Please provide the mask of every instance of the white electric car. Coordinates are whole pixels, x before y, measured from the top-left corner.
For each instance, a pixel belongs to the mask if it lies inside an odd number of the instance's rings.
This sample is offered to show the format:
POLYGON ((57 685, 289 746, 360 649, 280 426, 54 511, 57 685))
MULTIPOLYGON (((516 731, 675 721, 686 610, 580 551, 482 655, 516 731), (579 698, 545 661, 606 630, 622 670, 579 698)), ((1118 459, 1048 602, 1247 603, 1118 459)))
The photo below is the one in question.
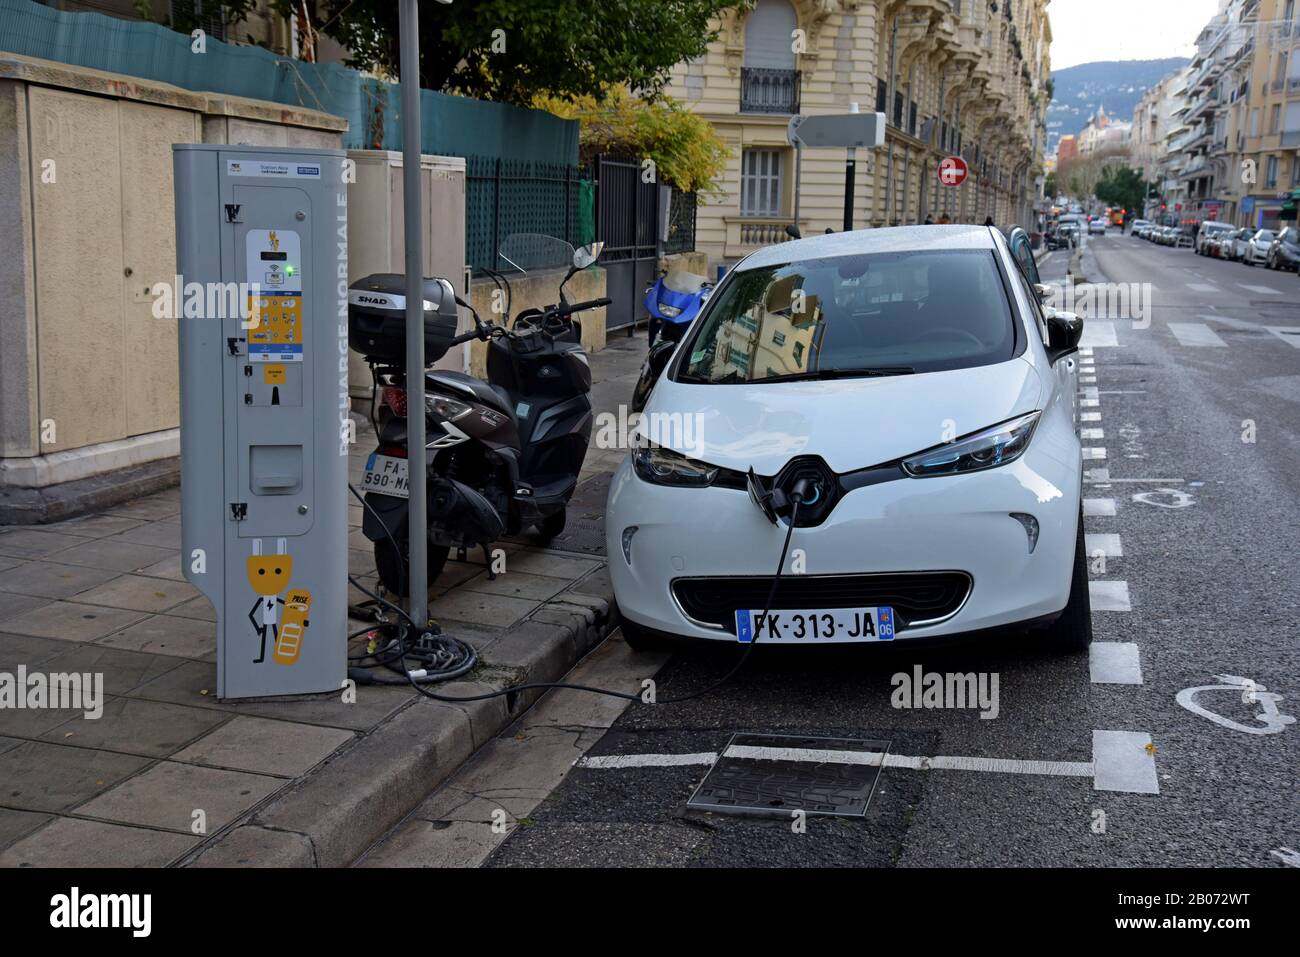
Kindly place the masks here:
POLYGON ((647 357, 632 408, 644 407, 639 431, 653 440, 634 449, 613 478, 607 506, 607 550, 625 638, 635 647, 661 646, 676 638, 792 644, 916 639, 1040 624, 1046 645, 1082 650, 1092 639, 1081 509, 1082 458, 1075 399, 1081 319, 1040 305, 1050 290, 1040 284, 1026 234, 972 226, 916 226, 825 235, 767 247, 747 257, 727 275, 679 345, 659 343, 647 357), (789 550, 773 595, 773 579, 789 533, 789 550))

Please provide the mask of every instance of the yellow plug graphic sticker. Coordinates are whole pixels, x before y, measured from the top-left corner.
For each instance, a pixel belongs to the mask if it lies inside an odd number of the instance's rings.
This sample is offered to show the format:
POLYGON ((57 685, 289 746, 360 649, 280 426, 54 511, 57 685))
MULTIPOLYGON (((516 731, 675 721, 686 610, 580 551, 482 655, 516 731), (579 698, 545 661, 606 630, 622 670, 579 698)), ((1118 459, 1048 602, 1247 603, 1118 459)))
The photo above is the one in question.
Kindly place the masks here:
MULTIPOLYGON (((262 538, 252 540, 253 554, 246 559, 247 578, 257 598, 248 616, 258 641, 258 653, 252 663, 262 663, 265 658, 267 640, 269 636, 278 653, 282 631, 279 621, 279 606, 287 604, 279 595, 288 588, 292 572, 292 558, 286 551, 287 546, 285 538, 277 538, 275 555, 264 555, 262 538)), ((286 616, 286 626, 293 620, 297 636, 289 643, 295 650, 289 660, 276 659, 283 664, 293 664, 297 659, 297 649, 306 626, 306 609, 310 604, 310 594, 298 591, 291 599, 300 594, 306 595, 306 606, 300 611, 290 609, 286 616)))
POLYGON ((292 665, 297 661, 309 621, 308 617, 311 605, 311 593, 305 590, 296 588, 291 590, 285 602, 285 613, 273 651, 273 659, 277 664, 292 665))

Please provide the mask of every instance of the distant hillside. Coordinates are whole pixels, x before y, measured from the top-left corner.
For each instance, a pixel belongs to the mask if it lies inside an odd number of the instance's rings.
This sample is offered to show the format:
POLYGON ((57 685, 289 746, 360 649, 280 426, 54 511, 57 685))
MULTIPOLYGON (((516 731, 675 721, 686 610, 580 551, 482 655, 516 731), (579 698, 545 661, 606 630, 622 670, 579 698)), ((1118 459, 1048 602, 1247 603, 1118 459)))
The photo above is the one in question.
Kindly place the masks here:
POLYGON ((1054 96, 1047 113, 1048 129, 1047 152, 1051 154, 1060 135, 1079 134, 1100 105, 1111 118, 1129 121, 1137 104, 1146 91, 1168 74, 1185 66, 1189 61, 1183 57, 1139 61, 1111 61, 1088 63, 1053 72, 1054 96))

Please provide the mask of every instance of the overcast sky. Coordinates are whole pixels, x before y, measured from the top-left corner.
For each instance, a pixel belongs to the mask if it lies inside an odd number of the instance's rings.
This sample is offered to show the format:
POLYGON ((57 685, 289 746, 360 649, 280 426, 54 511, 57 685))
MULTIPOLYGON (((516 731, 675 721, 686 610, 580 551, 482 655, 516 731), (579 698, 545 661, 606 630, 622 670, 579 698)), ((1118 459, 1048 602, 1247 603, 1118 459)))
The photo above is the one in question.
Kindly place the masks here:
POLYGON ((1110 60, 1143 60, 1180 56, 1191 57, 1195 48, 1195 39, 1204 25, 1218 10, 1221 0, 1051 0, 1048 10, 1052 29, 1051 68, 1057 70, 1083 63, 1110 60))

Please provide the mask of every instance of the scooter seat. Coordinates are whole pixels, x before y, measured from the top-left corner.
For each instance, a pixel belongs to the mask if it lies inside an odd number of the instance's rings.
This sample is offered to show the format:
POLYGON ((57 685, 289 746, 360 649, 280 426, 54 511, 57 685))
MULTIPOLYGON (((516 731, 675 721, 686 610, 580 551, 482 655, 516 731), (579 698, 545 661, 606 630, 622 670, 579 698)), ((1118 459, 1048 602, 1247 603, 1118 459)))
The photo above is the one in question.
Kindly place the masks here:
POLYGON ((431 386, 439 386, 454 393, 458 393, 473 401, 479 402, 516 420, 513 403, 505 391, 482 380, 466 374, 450 370, 434 370, 426 373, 426 381, 431 386))

